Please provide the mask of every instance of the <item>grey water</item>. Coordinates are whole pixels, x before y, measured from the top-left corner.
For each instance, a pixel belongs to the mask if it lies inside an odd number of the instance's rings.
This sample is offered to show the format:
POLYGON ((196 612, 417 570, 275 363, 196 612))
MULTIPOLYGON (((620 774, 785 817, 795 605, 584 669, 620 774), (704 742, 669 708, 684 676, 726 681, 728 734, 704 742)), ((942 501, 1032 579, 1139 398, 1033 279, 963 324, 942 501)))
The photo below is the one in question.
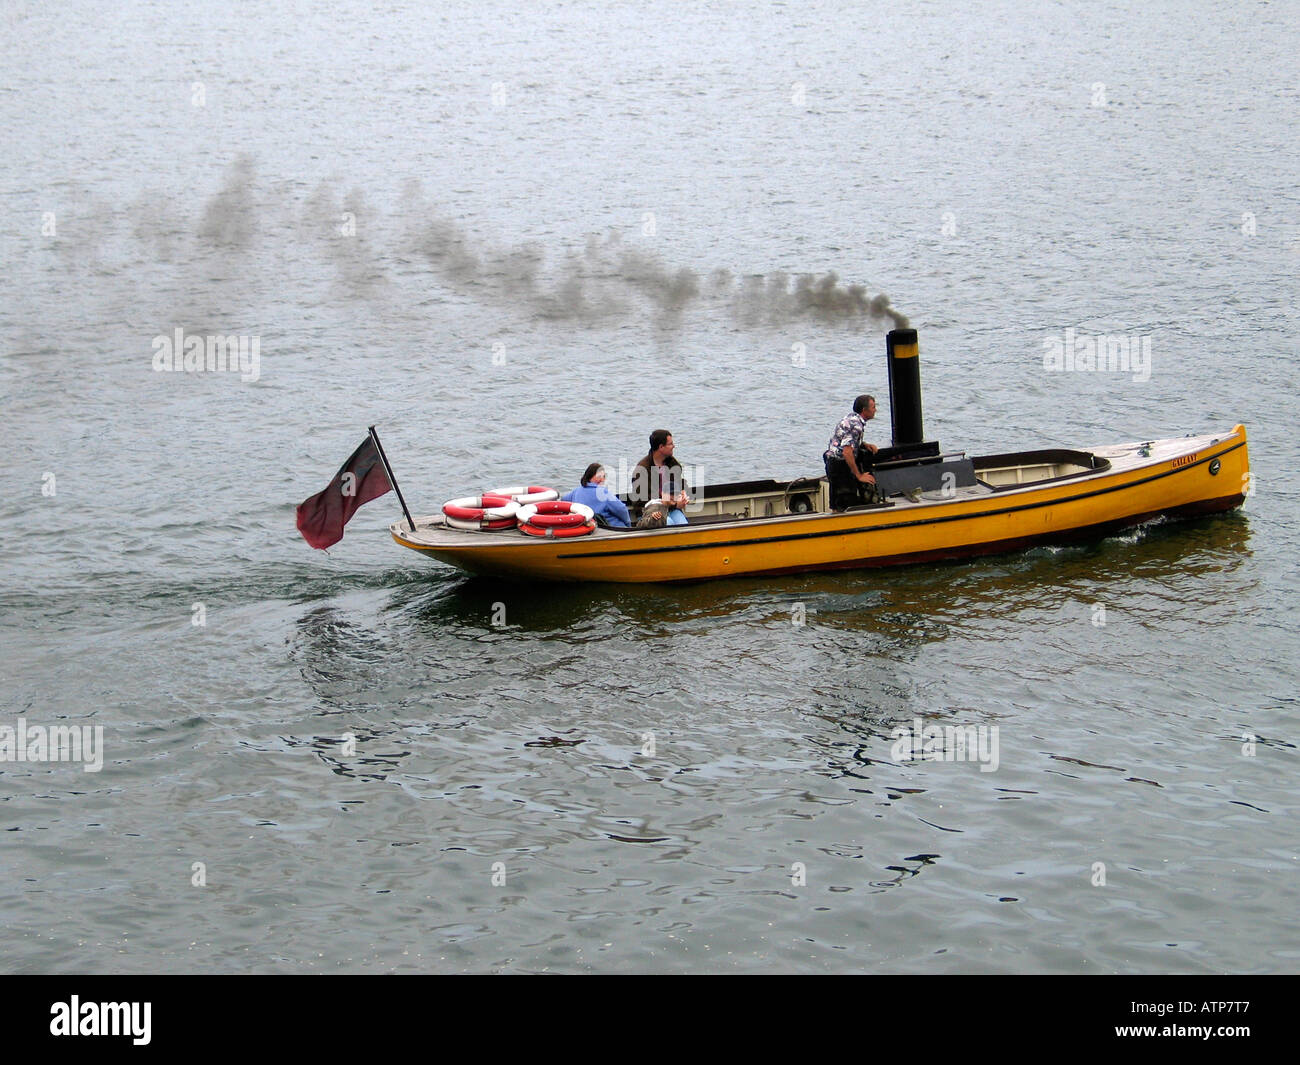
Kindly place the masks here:
POLYGON ((1298 23, 1291 3, 643 3, 229 5, 71 2, 6 4, 0 61, 0 368, 7 447, 0 498, 0 971, 12 973, 481 972, 1274 973, 1297 970, 1297 528, 1298 23), (1099 445, 1248 427, 1254 484, 1240 512, 962 564, 674 586, 530 586, 477 580, 398 548, 385 530, 401 514, 391 494, 363 508, 328 555, 310 550, 294 529, 294 504, 320 490, 375 423, 415 511, 507 482, 572 487, 589 461, 633 464, 658 426, 709 482, 816 473, 830 430, 860 391, 882 398, 877 443, 889 436, 883 334, 904 317, 919 331, 928 436, 969 453, 1099 445), (1043 357, 1066 332, 1146 342, 1147 370, 1052 370, 1043 357), (176 333, 244 338, 245 363, 209 373, 167 369, 159 356, 176 333), (18 758, 18 728, 85 728, 103 763, 18 758), (935 725, 981 730, 983 759, 904 759, 899 736, 935 725))

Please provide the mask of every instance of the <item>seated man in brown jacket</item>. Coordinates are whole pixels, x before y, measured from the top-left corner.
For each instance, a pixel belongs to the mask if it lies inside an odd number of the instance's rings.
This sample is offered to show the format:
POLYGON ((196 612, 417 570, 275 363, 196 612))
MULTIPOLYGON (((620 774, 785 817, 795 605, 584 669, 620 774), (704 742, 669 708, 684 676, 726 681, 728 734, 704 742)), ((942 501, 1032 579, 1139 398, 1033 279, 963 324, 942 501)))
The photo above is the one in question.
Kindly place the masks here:
POLYGON ((650 451, 633 469, 629 498, 639 506, 657 500, 668 508, 667 523, 671 525, 685 525, 687 521, 684 509, 690 502, 681 464, 673 457, 674 443, 671 433, 664 429, 657 429, 649 435, 650 451))

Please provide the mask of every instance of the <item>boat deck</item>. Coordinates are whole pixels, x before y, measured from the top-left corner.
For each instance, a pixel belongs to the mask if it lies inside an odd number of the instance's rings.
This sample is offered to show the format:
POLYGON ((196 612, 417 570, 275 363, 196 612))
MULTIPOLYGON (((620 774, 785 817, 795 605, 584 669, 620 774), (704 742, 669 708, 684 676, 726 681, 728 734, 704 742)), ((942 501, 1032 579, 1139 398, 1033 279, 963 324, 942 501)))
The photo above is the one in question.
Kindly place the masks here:
MULTIPOLYGON (((694 514, 687 509, 688 525, 649 529, 597 527, 594 531, 580 538, 584 543, 599 539, 622 540, 631 536, 648 536, 671 535, 705 527, 722 525, 751 526, 782 520, 823 517, 825 512, 815 511, 804 514, 776 513, 753 516, 732 512, 694 514)), ((415 533, 407 532, 407 523, 403 521, 391 527, 410 542, 432 547, 463 545, 469 540, 485 543, 497 540, 522 541, 518 530, 466 531, 446 527, 440 514, 417 517, 415 533)), ((904 511, 933 503, 978 498, 995 494, 995 489, 986 485, 956 488, 945 495, 942 491, 920 492, 915 501, 906 497, 891 498, 884 504, 852 508, 844 513, 857 513, 893 509, 904 511)))
MULTIPOLYGON (((1096 447, 1088 451, 1052 449, 973 458, 976 484, 924 490, 889 497, 885 503, 849 509, 848 514, 889 510, 898 515, 934 507, 1093 478, 1166 461, 1216 444, 1223 437, 1209 435, 1096 447)), ((688 525, 647 529, 617 529, 600 527, 585 536, 568 539, 568 543, 621 540, 631 537, 670 537, 721 525, 750 528, 772 522, 807 521, 825 517, 829 511, 826 478, 812 476, 783 481, 772 480, 705 486, 687 513, 688 525), (806 500, 807 510, 791 508, 793 500, 806 500)), ((515 528, 497 531, 465 531, 446 527, 440 514, 417 517, 414 533, 404 520, 391 526, 391 531, 411 545, 433 549, 511 543, 526 545, 547 542, 523 538, 515 528)))

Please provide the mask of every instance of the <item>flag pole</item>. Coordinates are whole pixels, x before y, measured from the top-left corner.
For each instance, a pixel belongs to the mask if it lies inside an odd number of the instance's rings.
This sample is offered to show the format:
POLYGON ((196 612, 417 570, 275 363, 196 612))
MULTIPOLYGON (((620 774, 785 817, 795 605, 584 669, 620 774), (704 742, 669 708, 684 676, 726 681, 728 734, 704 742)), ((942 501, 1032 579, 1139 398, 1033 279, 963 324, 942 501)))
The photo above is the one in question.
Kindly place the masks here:
POLYGON ((367 431, 375 444, 389 480, 398 498, 408 522, 410 530, 413 534, 416 526, 403 497, 375 428, 372 424, 367 431))

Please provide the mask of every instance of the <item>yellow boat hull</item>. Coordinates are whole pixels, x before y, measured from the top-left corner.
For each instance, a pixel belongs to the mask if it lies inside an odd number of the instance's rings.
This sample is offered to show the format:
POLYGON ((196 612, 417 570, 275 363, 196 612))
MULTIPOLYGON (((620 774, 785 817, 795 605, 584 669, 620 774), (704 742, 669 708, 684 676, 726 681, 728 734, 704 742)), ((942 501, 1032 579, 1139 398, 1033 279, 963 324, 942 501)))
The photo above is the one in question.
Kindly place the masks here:
POLYGON ((1250 476, 1245 426, 1237 425, 1231 433, 1098 448, 1089 453, 1104 461, 1106 469, 1028 483, 982 487, 975 493, 929 493, 916 500, 900 499, 891 505, 833 513, 788 514, 652 530, 616 531, 601 529, 588 536, 565 539, 533 539, 515 532, 460 532, 443 528, 438 515, 389 527, 396 543, 476 574, 546 581, 672 582, 904 564, 968 557, 1101 536, 1163 516, 1184 517, 1227 510, 1240 506, 1249 490, 1250 476))

